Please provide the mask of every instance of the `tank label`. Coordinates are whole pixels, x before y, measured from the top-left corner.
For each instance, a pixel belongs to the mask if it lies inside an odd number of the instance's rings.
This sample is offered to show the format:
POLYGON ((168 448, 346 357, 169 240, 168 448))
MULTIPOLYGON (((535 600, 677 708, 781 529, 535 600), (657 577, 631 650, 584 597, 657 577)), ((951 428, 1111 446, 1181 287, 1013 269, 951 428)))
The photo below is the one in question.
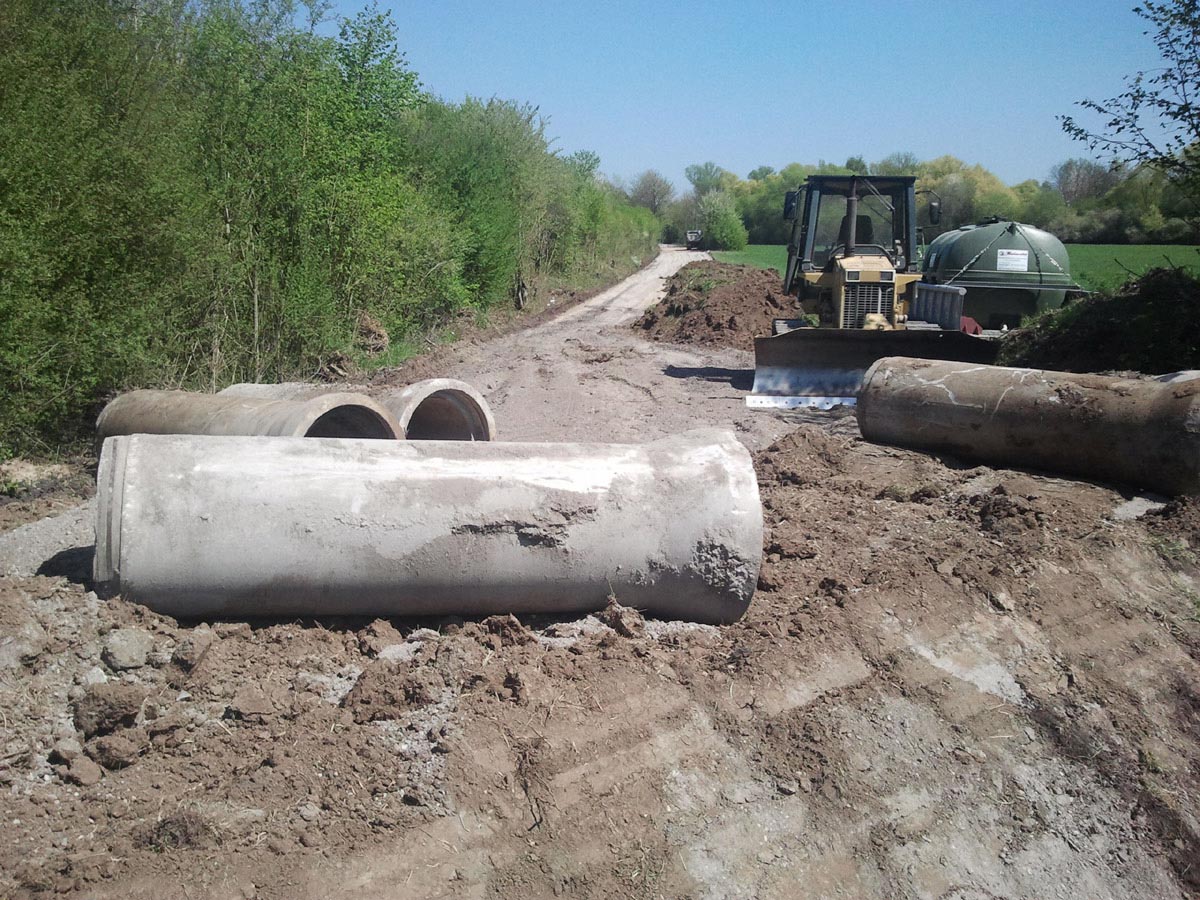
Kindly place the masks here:
POLYGON ((1028 250, 997 249, 997 271, 1028 272, 1028 250))

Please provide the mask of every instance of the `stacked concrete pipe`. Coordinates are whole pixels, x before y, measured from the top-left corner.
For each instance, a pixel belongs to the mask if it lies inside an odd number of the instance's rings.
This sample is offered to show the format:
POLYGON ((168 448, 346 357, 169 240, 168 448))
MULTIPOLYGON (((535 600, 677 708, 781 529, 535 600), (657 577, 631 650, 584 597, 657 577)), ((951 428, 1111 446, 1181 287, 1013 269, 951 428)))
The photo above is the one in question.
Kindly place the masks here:
POLYGON ((403 429, 387 408, 364 395, 344 392, 328 393, 304 399, 260 398, 205 394, 180 391, 139 390, 118 396, 105 407, 97 422, 98 442, 117 435, 146 434, 245 435, 293 437, 332 437, 395 440, 403 435, 403 429))
POLYGON ((610 598, 659 616, 722 624, 740 618, 751 599, 761 562, 762 514, 754 470, 748 453, 729 431, 702 430, 642 445, 275 439, 142 434, 109 438, 103 446, 98 473, 95 581, 165 614, 188 618, 279 616, 575 613, 602 608, 610 598))
MULTIPOLYGON (((391 412, 400 426, 400 434, 408 440, 437 440, 492 441, 496 439, 496 425, 491 409, 484 397, 468 383, 456 379, 438 378, 424 380, 380 395, 379 402, 391 412)), ((232 385, 219 393, 224 396, 279 400, 314 399, 334 389, 330 386, 307 383, 287 382, 278 384, 241 383, 232 385)))
POLYGON ((879 359, 867 372, 855 411, 860 429, 866 440, 952 455, 974 462, 1028 468, 1119 482, 1168 494, 1200 494, 1200 380, 1179 374, 1157 381, 897 357, 879 359))

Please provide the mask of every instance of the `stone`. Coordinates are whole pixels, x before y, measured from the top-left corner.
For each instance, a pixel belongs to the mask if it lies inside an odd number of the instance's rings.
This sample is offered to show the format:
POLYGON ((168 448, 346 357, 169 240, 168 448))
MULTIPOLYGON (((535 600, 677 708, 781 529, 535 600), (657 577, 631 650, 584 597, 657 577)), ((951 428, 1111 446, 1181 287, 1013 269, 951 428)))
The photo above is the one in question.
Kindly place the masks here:
POLYGON ((197 667, 211 648, 216 638, 212 630, 204 626, 195 628, 183 638, 177 646, 170 661, 184 671, 189 672, 197 667))
POLYGON ((320 815, 320 810, 314 803, 306 803, 301 805, 297 808, 297 812, 301 819, 307 822, 315 821, 320 815))
POLYGON ((45 631, 35 618, 24 609, 14 608, 9 614, 19 620, 15 622, 5 622, 5 626, 0 632, 0 669, 14 668, 33 665, 47 648, 48 639, 45 631))
POLYGON ((265 695, 261 689, 253 685, 246 685, 239 689, 227 707, 226 715, 231 718, 238 718, 242 719, 266 717, 274 714, 274 707, 270 699, 265 695))
POLYGON ((1001 612, 1011 612, 1014 608, 1013 602, 1007 593, 1003 591, 989 592, 989 601, 993 608, 1001 612))
POLYGON ((114 671, 121 671, 140 668, 146 665, 149 656, 154 646, 154 637, 140 628, 128 627, 115 629, 106 636, 101 653, 102 660, 114 671))

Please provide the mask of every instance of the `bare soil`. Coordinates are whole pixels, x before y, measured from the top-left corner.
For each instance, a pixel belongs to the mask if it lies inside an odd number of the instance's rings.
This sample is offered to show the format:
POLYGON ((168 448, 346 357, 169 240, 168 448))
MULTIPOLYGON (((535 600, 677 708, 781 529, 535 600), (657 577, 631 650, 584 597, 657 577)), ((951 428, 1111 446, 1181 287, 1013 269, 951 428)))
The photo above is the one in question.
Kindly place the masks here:
POLYGON ((753 337, 772 334, 772 319, 795 315, 797 311, 794 299, 782 293, 779 275, 756 267, 718 263, 710 260, 690 263, 668 280, 666 296, 637 320, 634 327, 651 340, 698 345, 726 346, 753 352, 753 337))
MULTIPOLYGON (((1196 574, 1200 516, 1193 501, 1130 517, 1148 504, 1107 486, 965 464, 862 442, 852 416, 825 413, 781 418, 743 408, 751 356, 737 349, 644 342, 630 326, 673 268, 697 255, 669 249, 634 279, 530 330, 444 351, 437 374, 465 378, 486 392, 505 440, 647 440, 697 424, 729 424, 755 452, 767 526, 761 586, 744 620, 725 628, 649 620, 618 605, 582 619, 180 623, 89 592, 82 570, 37 577, 33 559, 0 581, 0 809, 0 896, 118 898, 673 897, 706 898, 1163 898, 1200 896, 1200 623, 1196 574)), ((0 555, 16 561, 19 542, 38 548, 61 519, 60 553, 77 542, 77 515, 45 520, 0 535, 0 555)))
POLYGON ((0 463, 0 533, 69 509, 94 494, 94 460, 81 458, 64 463, 36 463, 21 459, 13 459, 0 463))

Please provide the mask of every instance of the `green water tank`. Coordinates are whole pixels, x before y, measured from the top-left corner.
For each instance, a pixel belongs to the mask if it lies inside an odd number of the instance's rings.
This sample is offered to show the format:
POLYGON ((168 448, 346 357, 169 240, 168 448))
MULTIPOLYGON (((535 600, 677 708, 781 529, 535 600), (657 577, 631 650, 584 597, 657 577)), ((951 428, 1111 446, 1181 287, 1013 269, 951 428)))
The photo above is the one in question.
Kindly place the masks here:
POLYGON ((1070 276, 1068 255, 1062 242, 1053 235, 1030 225, 1004 220, 989 220, 941 234, 930 243, 923 259, 922 282, 965 287, 964 315, 972 317, 985 328, 1017 327, 1024 317, 1061 306, 1069 290, 1080 290, 1070 276))

